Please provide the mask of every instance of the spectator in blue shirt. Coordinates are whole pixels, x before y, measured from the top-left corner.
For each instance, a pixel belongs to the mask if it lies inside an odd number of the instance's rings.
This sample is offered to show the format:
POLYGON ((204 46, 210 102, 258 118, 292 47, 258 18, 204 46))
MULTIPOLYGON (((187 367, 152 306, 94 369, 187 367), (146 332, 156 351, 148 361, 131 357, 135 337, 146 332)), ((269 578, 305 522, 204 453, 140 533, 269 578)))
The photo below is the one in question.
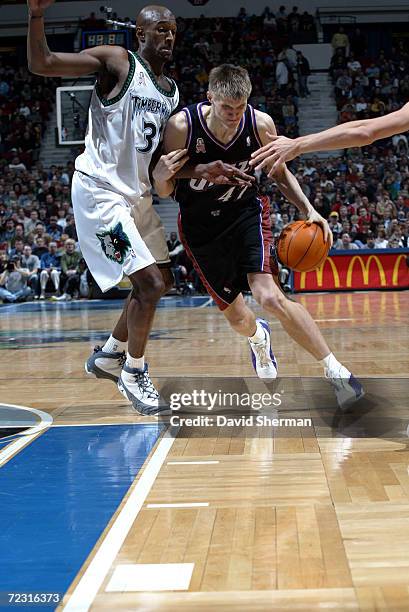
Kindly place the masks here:
POLYGON ((16 238, 15 240, 14 247, 10 248, 8 252, 8 256, 10 260, 11 259, 16 256, 22 257, 23 253, 24 245, 24 240, 20 238, 16 238))
POLYGON ((59 294, 60 278, 61 269, 60 264, 60 258, 57 254, 57 244, 54 242, 49 242, 48 252, 43 254, 41 260, 40 286, 41 286, 40 300, 45 300, 45 289, 50 278, 52 282, 56 293, 59 294))
POLYGON ((0 227, 0 242, 6 242, 10 244, 11 247, 11 243, 15 236, 15 223, 13 219, 7 219, 5 223, 5 225, 3 230, 2 232, 0 227))
POLYGON ((57 222, 58 220, 56 216, 50 216, 50 222, 48 227, 47 230, 48 235, 50 236, 52 240, 59 240, 61 236, 62 232, 62 228, 61 227, 57 222))

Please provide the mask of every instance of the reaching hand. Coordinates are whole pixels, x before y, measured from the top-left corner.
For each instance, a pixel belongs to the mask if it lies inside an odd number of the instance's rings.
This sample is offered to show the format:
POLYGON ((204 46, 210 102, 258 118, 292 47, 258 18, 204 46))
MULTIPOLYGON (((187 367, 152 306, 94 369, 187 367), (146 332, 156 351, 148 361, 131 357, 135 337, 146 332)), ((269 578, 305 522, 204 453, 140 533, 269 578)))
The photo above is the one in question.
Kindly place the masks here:
POLYGON ((28 7, 29 11, 30 14, 34 16, 39 16, 43 14, 46 8, 53 4, 55 0, 27 0, 28 7))
POLYGON ((214 184, 225 184, 245 186, 250 185, 255 181, 255 177, 246 173, 231 165, 218 160, 218 161, 200 165, 200 178, 203 178, 214 184))
POLYGON ((153 171, 153 178, 159 182, 167 181, 173 178, 175 174, 179 171, 188 160, 189 158, 186 154, 188 149, 178 149, 160 157, 153 171))
POLYGON ((333 242, 333 235, 329 227, 328 223, 315 209, 311 209, 305 221, 309 225, 314 222, 318 224, 322 227, 324 234, 324 238, 325 242, 329 242, 331 249, 333 242))
POLYGON ((270 168, 268 175, 270 178, 282 164, 293 159, 299 155, 298 145, 297 141, 283 136, 275 136, 267 133, 267 137, 271 138, 271 142, 252 153, 250 163, 256 170, 260 170, 264 168, 270 168))

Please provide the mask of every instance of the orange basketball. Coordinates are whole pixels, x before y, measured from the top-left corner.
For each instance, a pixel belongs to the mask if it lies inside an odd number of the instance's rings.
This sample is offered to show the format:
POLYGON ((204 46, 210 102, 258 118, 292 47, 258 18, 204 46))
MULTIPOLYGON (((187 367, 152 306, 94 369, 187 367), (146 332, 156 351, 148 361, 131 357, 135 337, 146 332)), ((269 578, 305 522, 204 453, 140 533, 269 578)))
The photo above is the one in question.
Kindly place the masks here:
POLYGON ((316 223, 308 225, 304 221, 300 220, 292 223, 283 228, 278 240, 277 251, 278 257, 282 264, 293 270, 301 272, 306 272, 318 268, 325 260, 328 254, 330 243, 324 241, 324 234, 321 226, 316 223))

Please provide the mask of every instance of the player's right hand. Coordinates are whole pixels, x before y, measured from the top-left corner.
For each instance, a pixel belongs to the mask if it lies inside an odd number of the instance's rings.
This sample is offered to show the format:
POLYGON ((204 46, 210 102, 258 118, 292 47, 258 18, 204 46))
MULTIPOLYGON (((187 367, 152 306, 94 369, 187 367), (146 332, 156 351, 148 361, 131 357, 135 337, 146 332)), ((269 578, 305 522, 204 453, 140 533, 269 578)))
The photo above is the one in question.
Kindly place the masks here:
POLYGON ((219 184, 242 185, 240 186, 250 185, 255 181, 255 177, 244 172, 232 165, 224 163, 220 160, 205 164, 201 164, 196 168, 200 168, 200 177, 214 184, 219 184))
POLYGON ((271 138, 271 142, 252 153, 251 158, 250 165, 254 167, 256 171, 264 169, 268 174, 269 177, 273 176, 277 169, 286 162, 292 160, 299 155, 298 142, 296 139, 291 139, 284 136, 277 136, 270 134, 266 134, 271 138))
POLYGON ((27 0, 28 7, 30 15, 37 16, 43 15, 44 12, 46 8, 53 4, 55 0, 27 0))
POLYGON ((155 181, 164 182, 172 179, 177 172, 182 168, 189 158, 187 155, 187 149, 178 149, 160 157, 152 173, 155 181))

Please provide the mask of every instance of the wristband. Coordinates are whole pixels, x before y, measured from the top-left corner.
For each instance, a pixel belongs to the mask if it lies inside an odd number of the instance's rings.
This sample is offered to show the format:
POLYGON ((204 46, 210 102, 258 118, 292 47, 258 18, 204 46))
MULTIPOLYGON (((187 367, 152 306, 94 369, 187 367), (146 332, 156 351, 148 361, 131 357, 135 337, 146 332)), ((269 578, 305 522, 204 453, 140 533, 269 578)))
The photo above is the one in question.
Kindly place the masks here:
POLYGON ((43 15, 31 15, 30 13, 29 18, 31 19, 35 19, 42 18, 45 16, 43 15))

